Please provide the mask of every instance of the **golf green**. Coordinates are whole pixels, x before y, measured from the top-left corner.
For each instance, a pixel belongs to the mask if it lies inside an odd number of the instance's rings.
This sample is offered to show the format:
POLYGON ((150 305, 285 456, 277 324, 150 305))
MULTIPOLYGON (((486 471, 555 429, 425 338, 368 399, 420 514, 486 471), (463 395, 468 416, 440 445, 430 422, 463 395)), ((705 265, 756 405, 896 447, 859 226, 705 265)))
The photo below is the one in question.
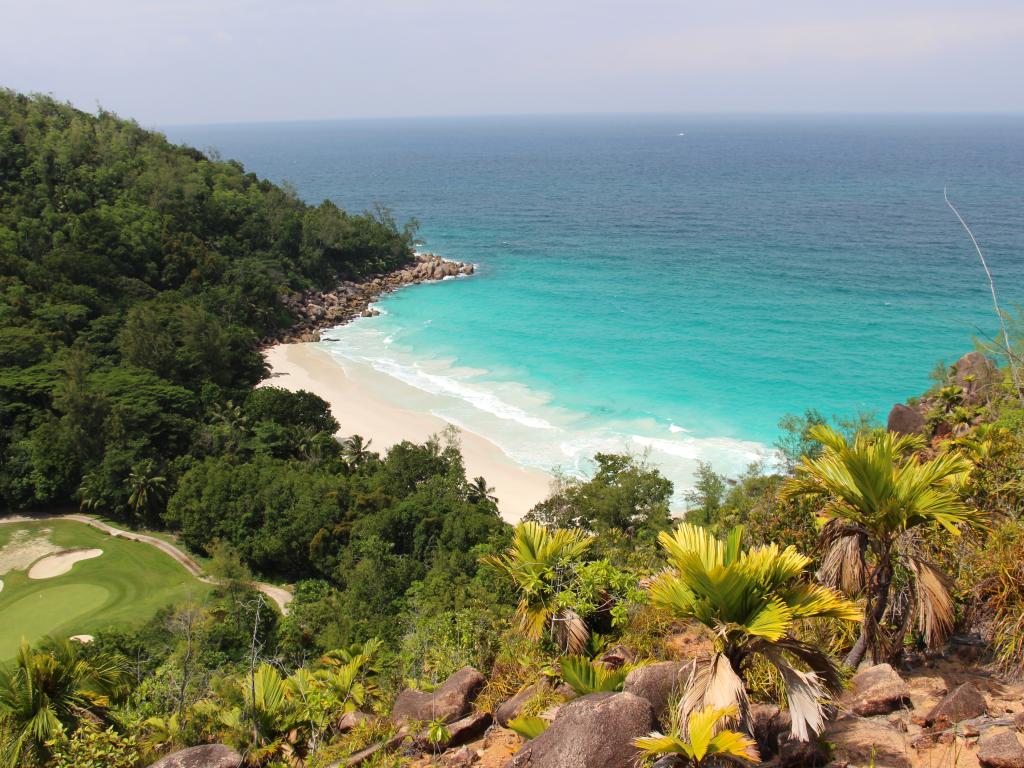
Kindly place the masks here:
POLYGON ((64 519, 0 524, 0 560, 10 562, 20 541, 48 542, 56 549, 102 549, 101 556, 75 563, 69 572, 47 579, 28 579, 26 566, 0 575, 3 585, 0 595, 0 660, 12 658, 22 638, 33 642, 48 634, 64 636, 95 633, 105 628, 138 626, 165 606, 190 599, 203 600, 210 587, 199 581, 168 555, 148 544, 112 536, 81 523, 64 519))

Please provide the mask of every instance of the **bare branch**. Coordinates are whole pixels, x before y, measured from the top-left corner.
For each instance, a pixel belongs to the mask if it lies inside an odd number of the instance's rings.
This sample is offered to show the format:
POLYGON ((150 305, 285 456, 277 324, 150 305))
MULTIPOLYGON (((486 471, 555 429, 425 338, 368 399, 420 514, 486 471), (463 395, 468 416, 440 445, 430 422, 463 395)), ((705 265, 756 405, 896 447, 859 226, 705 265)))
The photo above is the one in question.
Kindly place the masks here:
POLYGON ((1012 380, 1016 394, 1024 401, 1024 395, 1022 395, 1012 348, 1006 325, 1004 316, 999 306, 995 284, 983 253, 971 229, 954 204, 950 201, 946 186, 943 191, 945 202, 955 215, 969 236, 986 274, 990 287, 994 308, 999 320, 1012 380))

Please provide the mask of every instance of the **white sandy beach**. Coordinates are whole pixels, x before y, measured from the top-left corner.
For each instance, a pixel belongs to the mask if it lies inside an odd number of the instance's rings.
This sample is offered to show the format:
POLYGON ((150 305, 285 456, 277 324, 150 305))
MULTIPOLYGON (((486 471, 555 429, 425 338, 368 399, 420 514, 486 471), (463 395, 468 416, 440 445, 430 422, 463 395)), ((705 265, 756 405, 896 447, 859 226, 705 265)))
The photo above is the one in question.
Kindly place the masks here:
MULTIPOLYGON (((345 369, 325 351, 310 342, 275 345, 264 353, 272 375, 264 384, 295 390, 305 389, 322 397, 330 403, 334 415, 341 424, 340 435, 358 434, 373 441, 371 449, 381 452, 403 440, 422 442, 430 436, 442 432, 449 424, 434 415, 396 406, 395 402, 415 402, 418 396, 415 389, 366 367, 345 369), (377 394, 386 389, 391 396, 386 399, 377 394)), ((547 497, 552 477, 548 473, 518 465, 488 439, 464 430, 461 434, 462 449, 468 478, 483 475, 495 489, 502 518, 515 523, 537 503, 547 497)))

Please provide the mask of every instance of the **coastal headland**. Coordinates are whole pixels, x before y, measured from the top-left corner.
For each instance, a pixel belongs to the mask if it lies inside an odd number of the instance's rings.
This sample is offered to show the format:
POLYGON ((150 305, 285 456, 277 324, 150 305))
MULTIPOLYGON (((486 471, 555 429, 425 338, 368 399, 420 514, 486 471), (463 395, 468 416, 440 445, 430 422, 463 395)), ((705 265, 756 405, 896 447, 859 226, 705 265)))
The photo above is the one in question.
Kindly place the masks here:
POLYGON ((282 301, 294 314, 296 321, 291 327, 275 336, 264 340, 264 347, 277 343, 319 341, 322 330, 347 324, 358 317, 370 317, 379 313, 371 307, 380 297, 406 286, 475 274, 474 264, 448 260, 431 253, 416 253, 413 263, 396 270, 357 281, 342 281, 334 288, 326 291, 312 290, 283 297, 282 301))
MULTIPOLYGON (((371 305, 382 296, 405 286, 474 274, 475 265, 443 259, 433 254, 417 254, 415 264, 359 282, 344 282, 332 290, 306 293, 287 299, 298 319, 293 328, 268 342, 263 352, 271 374, 263 385, 313 392, 326 400, 341 425, 339 436, 358 434, 372 441, 372 449, 381 452, 404 440, 422 442, 445 431, 450 425, 447 421, 415 406, 419 393, 414 388, 363 365, 337 360, 317 344, 324 329, 339 327, 361 317, 371 317, 378 313, 371 305)), ((477 434, 461 430, 460 441, 468 478, 482 476, 494 487, 503 519, 514 523, 548 495, 553 476, 540 470, 522 467, 506 455, 496 444, 477 434)))

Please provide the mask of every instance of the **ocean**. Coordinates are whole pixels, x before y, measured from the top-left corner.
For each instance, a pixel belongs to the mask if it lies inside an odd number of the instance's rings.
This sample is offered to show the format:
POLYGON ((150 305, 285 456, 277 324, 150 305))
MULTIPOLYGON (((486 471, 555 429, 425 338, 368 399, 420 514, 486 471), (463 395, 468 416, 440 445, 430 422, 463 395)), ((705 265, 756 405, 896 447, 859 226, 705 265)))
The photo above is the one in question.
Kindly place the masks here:
POLYGON ((258 175, 292 184, 309 203, 328 198, 353 211, 384 203, 401 219, 419 219, 422 249, 479 265, 477 276, 404 289, 378 304, 383 314, 328 333, 323 345, 344 365, 365 365, 429 393, 430 412, 488 438, 521 464, 585 475, 598 450, 643 453, 684 490, 699 459, 732 476, 756 461, 771 461, 780 417, 812 408, 841 418, 867 410, 883 421, 892 404, 924 391, 937 361, 949 363, 997 330, 987 281, 966 234, 943 201, 944 184, 977 234, 1007 309, 1024 300, 1024 118, 1009 116, 741 116, 576 116, 374 120, 164 128, 168 138, 237 159, 258 175))

